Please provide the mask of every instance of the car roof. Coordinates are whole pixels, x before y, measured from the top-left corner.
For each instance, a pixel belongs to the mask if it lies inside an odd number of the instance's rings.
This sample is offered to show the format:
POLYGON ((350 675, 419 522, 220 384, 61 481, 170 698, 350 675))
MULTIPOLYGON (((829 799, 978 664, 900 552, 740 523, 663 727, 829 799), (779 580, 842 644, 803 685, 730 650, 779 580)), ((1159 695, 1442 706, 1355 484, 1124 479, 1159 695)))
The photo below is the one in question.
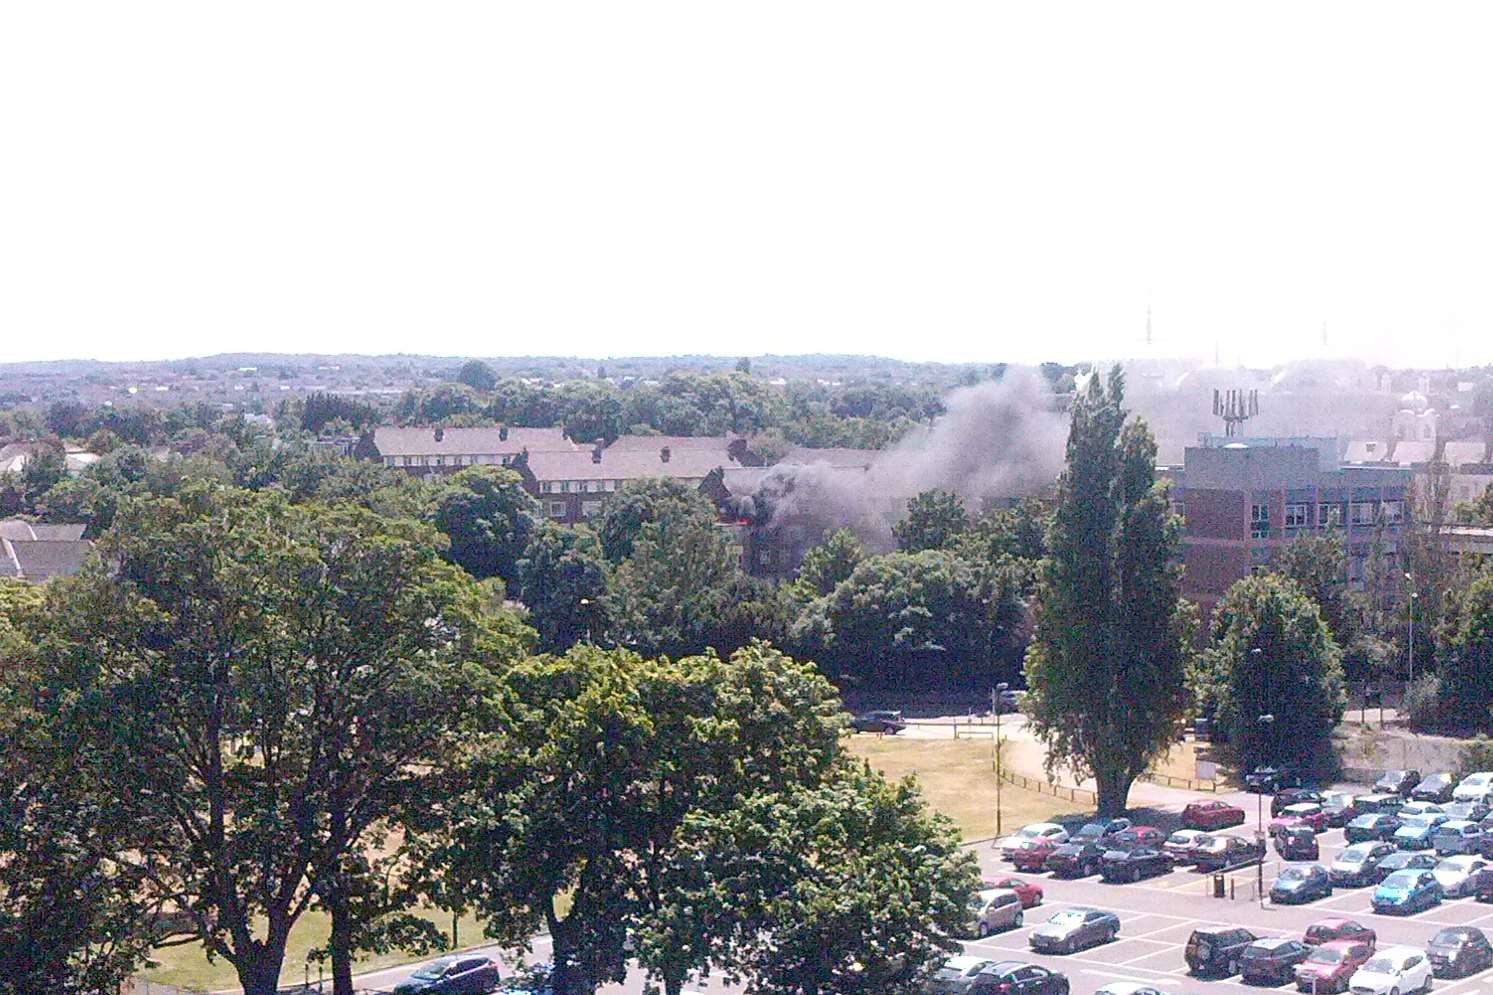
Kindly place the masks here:
POLYGON ((943 966, 946 968, 952 968, 960 970, 966 970, 975 966, 985 964, 989 962, 989 958, 969 955, 959 955, 948 959, 943 966))
POLYGON ((1014 889, 1006 887, 998 887, 980 891, 980 898, 987 903, 996 897, 1001 896, 1017 896, 1017 892, 1014 889))
POLYGON ((995 961, 983 968, 981 973, 1002 974, 1029 966, 1034 966, 1025 961, 1009 960, 995 961))
POLYGON ((1255 940, 1252 945, 1270 949, 1297 942, 1289 937, 1263 937, 1255 940))
POLYGON ((1311 923, 1308 928, 1319 927, 1338 928, 1356 921, 1344 916, 1326 916, 1311 923))
POLYGON ((1404 957, 1412 955, 1423 956, 1423 952, 1417 948, 1405 945, 1394 945, 1386 947, 1382 947, 1376 950, 1376 956, 1385 955, 1395 957, 1404 957))
POLYGON ((1464 937, 1482 933, 1477 927, 1465 926, 1452 926, 1441 929, 1436 935, 1436 937, 1452 935, 1464 937))

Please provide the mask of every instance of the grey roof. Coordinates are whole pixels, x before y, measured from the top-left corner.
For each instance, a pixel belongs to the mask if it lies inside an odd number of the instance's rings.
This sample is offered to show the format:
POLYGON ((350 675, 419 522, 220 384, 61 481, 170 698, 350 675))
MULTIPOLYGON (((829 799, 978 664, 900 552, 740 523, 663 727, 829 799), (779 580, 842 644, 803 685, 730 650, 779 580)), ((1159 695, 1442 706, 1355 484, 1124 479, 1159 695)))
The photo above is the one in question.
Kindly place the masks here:
POLYGON ((731 443, 742 437, 736 436, 677 436, 621 435, 607 447, 608 450, 621 452, 638 450, 656 452, 666 445, 676 452, 688 449, 713 450, 726 453, 731 443))
POLYGON ((1467 464, 1479 464, 1485 462, 1484 458, 1487 447, 1483 441, 1447 441, 1444 447, 1444 459, 1450 465, 1455 467, 1467 464))
POLYGON ((869 468, 882 454, 882 450, 858 449, 842 447, 814 448, 798 446, 791 449, 778 463, 790 465, 803 465, 824 464, 831 467, 844 468, 869 468))
POLYGON ((734 496, 750 496, 756 493, 773 468, 769 467, 753 467, 725 466, 722 472, 722 485, 728 493, 734 496))
POLYGON ((1435 442, 1403 440, 1397 443, 1394 452, 1393 461, 1402 466, 1406 466, 1416 463, 1428 463, 1434 458, 1436 447, 1435 442))
POLYGON ((382 456, 457 455, 515 455, 527 448, 530 452, 551 451, 574 451, 579 448, 564 436, 561 428, 490 427, 478 428, 391 427, 381 426, 374 430, 374 444, 382 456))
POLYGON ((670 459, 663 460, 660 448, 644 450, 603 450, 601 461, 596 461, 591 449, 568 452, 529 452, 528 468, 538 481, 673 478, 691 480, 704 478, 713 469, 729 465, 729 458, 723 450, 697 449, 670 450, 670 459))
POLYGON ((0 538, 19 540, 64 540, 75 541, 82 538, 87 525, 76 523, 49 523, 31 522, 21 518, 0 519, 0 538))
POLYGON ((82 566, 93 546, 90 542, 79 540, 44 540, 0 539, 0 576, 17 577, 34 581, 43 581, 54 576, 75 574, 82 566))

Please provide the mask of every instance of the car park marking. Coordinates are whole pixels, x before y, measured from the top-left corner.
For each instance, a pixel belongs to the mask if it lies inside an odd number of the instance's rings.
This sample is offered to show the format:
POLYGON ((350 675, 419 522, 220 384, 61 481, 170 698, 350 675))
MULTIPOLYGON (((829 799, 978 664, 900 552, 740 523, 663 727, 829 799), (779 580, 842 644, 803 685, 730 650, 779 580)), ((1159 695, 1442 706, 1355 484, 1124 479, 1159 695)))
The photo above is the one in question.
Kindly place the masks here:
POLYGON ((1154 984, 1155 979, 1129 977, 1118 975, 1108 972, 1085 968, 1078 973, 1087 974, 1106 978, 1109 981, 1121 981, 1149 985, 1154 984))

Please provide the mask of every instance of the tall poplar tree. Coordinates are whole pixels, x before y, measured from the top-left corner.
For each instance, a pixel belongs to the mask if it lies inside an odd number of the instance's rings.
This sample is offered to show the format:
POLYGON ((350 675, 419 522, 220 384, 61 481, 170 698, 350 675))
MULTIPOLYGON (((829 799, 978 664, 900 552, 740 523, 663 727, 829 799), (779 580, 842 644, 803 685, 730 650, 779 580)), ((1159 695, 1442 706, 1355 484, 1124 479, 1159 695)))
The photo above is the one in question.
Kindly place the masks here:
POLYGON ((1186 708, 1185 673, 1195 615, 1178 596, 1178 523, 1170 508, 1164 484, 1155 480, 1155 442, 1145 422, 1126 419, 1123 372, 1116 366, 1105 383, 1096 373, 1075 399, 1065 461, 1034 604, 1035 630, 1026 660, 1031 727, 1047 746, 1049 767, 1064 767, 1095 778, 1101 814, 1123 812, 1131 783, 1168 747, 1186 708))

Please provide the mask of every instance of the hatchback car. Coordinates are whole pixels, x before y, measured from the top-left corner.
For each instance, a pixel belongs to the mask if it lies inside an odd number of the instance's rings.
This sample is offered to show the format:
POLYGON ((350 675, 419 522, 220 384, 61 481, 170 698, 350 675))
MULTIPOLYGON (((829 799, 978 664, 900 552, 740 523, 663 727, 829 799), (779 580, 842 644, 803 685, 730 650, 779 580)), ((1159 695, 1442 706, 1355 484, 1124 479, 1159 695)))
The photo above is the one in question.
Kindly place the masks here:
POLYGON ((1245 949, 1259 938, 1249 930, 1241 928, 1209 929, 1194 930, 1187 942, 1183 956, 1191 972, 1203 976, 1228 976, 1238 973, 1240 959, 1245 949))
POLYGON ((1068 835, 1064 827, 1055 823, 1030 824, 999 840, 996 845, 1001 850, 1004 857, 1009 860, 1012 854, 1019 845, 1028 840, 1041 838, 1055 840, 1057 846, 1067 841, 1068 835))
POLYGON ((1396 852, 1393 846, 1384 842, 1371 841, 1351 844, 1339 853, 1337 859, 1331 864, 1329 871, 1335 885, 1353 887, 1376 884, 1381 880, 1385 872, 1380 870, 1380 864, 1383 859, 1396 852))
POLYGON ((1261 765, 1248 773, 1245 778, 1245 787, 1247 791, 1259 793, 1272 793, 1288 787, 1299 787, 1304 781, 1303 775, 1299 766, 1292 764, 1261 765))
POLYGON ((1168 853, 1150 846, 1142 846, 1124 850, 1115 849, 1106 852, 1101 863, 1101 876, 1105 881, 1120 882, 1136 882, 1146 877, 1169 873, 1173 868, 1173 860, 1168 853))
POLYGON ((1303 935, 1303 941, 1310 945, 1317 945, 1337 941, 1348 940, 1367 943, 1371 946, 1377 945, 1377 936, 1375 931, 1353 919, 1343 916, 1327 916, 1308 925, 1303 935))
POLYGON ((1493 792, 1493 771, 1479 771, 1468 775, 1459 782, 1453 790, 1452 797, 1454 801, 1479 802, 1486 803, 1493 792))
POLYGON ((415 971, 408 980, 394 987, 394 995, 471 995, 493 992, 499 984, 499 969, 496 962, 484 956, 452 955, 438 958, 415 971))
POLYGON ((1476 892, 1480 877, 1488 871, 1490 865, 1483 857, 1472 855, 1460 855, 1447 858, 1438 863, 1432 872, 1445 897, 1450 898, 1469 896, 1476 892))
POLYGON ((1405 803, 1405 796, 1398 793, 1359 795, 1355 800, 1355 806, 1359 814, 1379 812, 1395 815, 1405 803))
POLYGON ((1343 992, 1347 990, 1350 976, 1373 955, 1375 948, 1373 944, 1360 941, 1334 940, 1314 947, 1306 959, 1296 966, 1295 975, 1298 990, 1304 992, 1343 992))
POLYGON ((1373 787, 1376 792, 1396 794, 1407 798, 1421 779, 1421 772, 1417 770, 1391 770, 1385 772, 1375 783, 1373 787))
POLYGON ((972 995, 1069 995, 1070 986, 1066 976, 1037 965, 1015 961, 1000 961, 988 965, 980 971, 967 991, 972 995))
POLYGON ((1171 834, 1162 845, 1162 849, 1178 864, 1192 863, 1194 859, 1193 851, 1200 839, 1206 839, 1206 834, 1200 830, 1192 829, 1181 829, 1171 834))
POLYGON ((1245 983, 1279 985, 1293 978, 1296 966, 1304 961, 1312 949, 1300 940, 1278 937, 1259 939, 1245 948, 1239 962, 1241 978, 1245 983))
POLYGON ((1439 813, 1412 815, 1402 820, 1402 826, 1395 832, 1394 843, 1402 849, 1413 850, 1425 850, 1431 848, 1433 837, 1442 824, 1448 821, 1446 815, 1439 813))
POLYGON ((1410 797, 1416 801, 1443 803, 1451 801, 1456 783, 1451 774, 1442 772, 1431 774, 1420 781, 1412 791, 1410 797))
POLYGON ((1350 977, 1349 986, 1352 995, 1408 995, 1412 993, 1429 991, 1432 984, 1432 973, 1428 959, 1422 952, 1411 947, 1397 946, 1378 951, 1350 977))
POLYGON ((981 970, 995 962, 988 959, 971 956, 957 956, 945 961, 943 965, 927 982, 925 990, 931 995, 964 995, 969 992, 981 970))
POLYGON ((1316 832, 1308 826, 1298 825, 1283 828, 1275 834, 1274 843, 1276 851, 1284 861, 1315 861, 1321 856, 1316 832))
POLYGON ((1042 871, 1048 859, 1063 842, 1051 837, 1035 837, 1022 842, 1011 853, 1009 859, 1012 865, 1016 870, 1033 873, 1042 871))
POLYGON ((1442 895, 1440 886, 1432 872, 1427 870, 1404 870, 1391 873, 1375 888, 1372 898, 1373 911, 1382 914, 1407 914, 1429 908, 1439 903, 1442 895))
POLYGON ((1397 850, 1381 860, 1379 866, 1380 880, 1395 872, 1405 870, 1433 870, 1439 862, 1433 853, 1397 850))
POLYGON ((1090 839, 1081 842, 1072 840, 1056 848, 1048 857, 1044 865, 1055 877, 1066 878, 1085 877, 1099 872, 1104 854, 1109 850, 1109 842, 1090 839))
POLYGON ((1360 813, 1357 808, 1357 796, 1351 793, 1342 791, 1325 791, 1323 795, 1322 805, 1327 817, 1328 826, 1334 828, 1341 828, 1360 813))
POLYGON ((1297 803, 1285 807, 1269 824, 1268 829, 1273 834, 1290 827, 1305 826, 1316 832, 1321 832, 1328 828, 1328 817, 1320 803, 1297 803))
POLYGON ((1075 906, 1056 913, 1045 923, 1031 931, 1028 943, 1034 951, 1045 953, 1070 953, 1114 940, 1120 932, 1120 920, 1115 913, 1089 907, 1075 906))
POLYGON ((908 728, 901 711, 887 710, 862 712, 854 716, 850 721, 851 728, 858 732, 882 733, 893 735, 908 728))
POLYGON ((1438 855, 1448 856, 1481 852, 1486 834, 1482 826, 1475 822, 1449 818, 1432 834, 1432 848, 1438 855))
POLYGON ((1119 833, 1131 827, 1131 820, 1121 817, 1115 818, 1099 819, 1086 823, 1077 831, 1070 835, 1070 841, 1086 841, 1090 840, 1106 842, 1119 833))
POLYGON ((1331 896, 1333 890, 1329 872, 1319 864, 1289 865, 1282 870, 1271 887, 1269 893, 1270 900, 1276 904, 1297 904, 1331 896))
POLYGON ((972 926, 974 934, 982 938, 999 931, 1021 927, 1023 923, 1023 907, 1019 895, 1012 889, 991 889, 979 893, 973 906, 974 913, 972 926))
POLYGON ((1265 846, 1263 842, 1228 834, 1209 835, 1206 840, 1200 840, 1194 849, 1195 865, 1200 872, 1208 873, 1258 863, 1264 858, 1265 846))
POLYGON ((1483 931, 1475 927, 1462 926, 1442 929, 1431 940, 1427 947, 1427 953, 1434 974, 1438 977, 1461 977, 1484 970, 1493 965, 1493 946, 1483 931))
POLYGON ((1391 840, 1402 824, 1398 817, 1384 813, 1369 813, 1355 817, 1345 826, 1345 838, 1351 843, 1373 840, 1391 840))
POLYGON ((1270 816, 1277 817, 1288 807, 1292 805, 1309 803, 1320 804, 1323 796, 1320 792, 1313 789, 1301 788, 1292 788, 1278 791, 1270 802, 1270 816))
POLYGON ((1012 876, 1000 876, 995 878, 984 880, 984 888, 989 889, 1007 888, 1016 892, 1020 898, 1024 908, 1031 908, 1042 903, 1044 899, 1044 891, 1040 884, 1026 879, 1012 876))
POLYGON ((1241 825, 1246 821, 1246 813, 1242 808, 1219 800, 1207 800, 1189 803, 1184 809, 1181 815, 1181 825, 1187 829, 1210 831, 1241 825))

